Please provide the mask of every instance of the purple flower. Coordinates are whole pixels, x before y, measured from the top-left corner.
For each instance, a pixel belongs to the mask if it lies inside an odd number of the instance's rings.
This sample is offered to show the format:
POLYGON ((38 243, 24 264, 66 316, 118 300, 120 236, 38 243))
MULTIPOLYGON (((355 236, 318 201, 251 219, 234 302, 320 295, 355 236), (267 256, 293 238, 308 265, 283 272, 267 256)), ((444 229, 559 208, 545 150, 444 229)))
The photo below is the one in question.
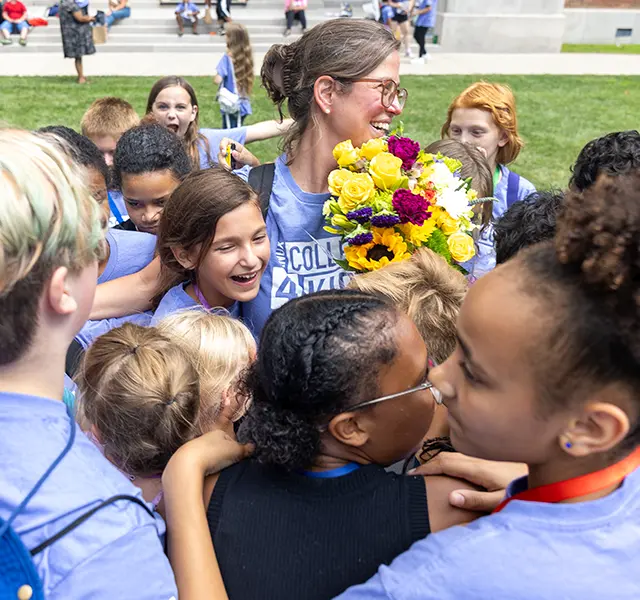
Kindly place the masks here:
POLYGON ((351 245, 358 246, 365 245, 373 241, 373 234, 368 232, 366 233, 362 233, 355 236, 349 239, 348 242, 351 245))
POLYGON ((366 207, 347 213, 346 218, 350 220, 354 221, 360 224, 366 224, 371 218, 373 211, 371 207, 366 207))
POLYGON ((420 151, 420 145, 409 138, 403 137, 391 137, 388 141, 388 148, 389 152, 403 161, 402 166, 403 169, 407 170, 411 168, 415 162, 420 151))
POLYGON ((392 202, 394 210, 398 213, 401 223, 411 223, 419 226, 423 225, 426 220, 430 218, 431 214, 429 210, 430 204, 423 196, 414 194, 409 189, 399 189, 394 192, 392 202))
POLYGON ((402 221, 398 216, 390 214, 384 214, 375 216, 371 220, 371 224, 376 227, 383 228, 387 228, 392 227, 400 223, 402 221))

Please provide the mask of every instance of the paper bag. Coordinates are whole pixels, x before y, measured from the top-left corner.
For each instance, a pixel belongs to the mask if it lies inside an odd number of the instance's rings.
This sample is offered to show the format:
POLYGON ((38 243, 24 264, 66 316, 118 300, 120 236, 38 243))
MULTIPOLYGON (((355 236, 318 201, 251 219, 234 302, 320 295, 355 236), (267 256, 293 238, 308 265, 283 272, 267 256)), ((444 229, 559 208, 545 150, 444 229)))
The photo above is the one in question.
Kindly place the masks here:
POLYGON ((203 19, 205 24, 209 25, 213 24, 213 19, 211 14, 211 10, 208 6, 205 11, 204 19, 203 19))
POLYGON ((107 39, 107 27, 103 25, 99 25, 92 28, 93 42, 97 45, 106 43, 107 39))

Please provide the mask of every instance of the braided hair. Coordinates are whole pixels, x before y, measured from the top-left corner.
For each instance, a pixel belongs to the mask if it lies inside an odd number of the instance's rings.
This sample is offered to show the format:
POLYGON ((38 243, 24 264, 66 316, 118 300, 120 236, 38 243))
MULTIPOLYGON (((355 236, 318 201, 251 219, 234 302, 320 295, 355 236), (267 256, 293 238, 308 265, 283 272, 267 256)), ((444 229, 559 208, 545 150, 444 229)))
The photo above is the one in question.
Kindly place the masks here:
POLYGON ((290 301, 271 315, 263 331, 257 359, 245 377, 244 392, 251 395, 253 399, 239 437, 256 445, 254 456, 261 463, 275 465, 291 470, 308 467, 320 448, 320 427, 349 406, 374 397, 377 392, 376 377, 381 367, 392 363, 397 352, 391 332, 398 316, 394 307, 378 297, 351 290, 338 290, 312 294, 290 301))

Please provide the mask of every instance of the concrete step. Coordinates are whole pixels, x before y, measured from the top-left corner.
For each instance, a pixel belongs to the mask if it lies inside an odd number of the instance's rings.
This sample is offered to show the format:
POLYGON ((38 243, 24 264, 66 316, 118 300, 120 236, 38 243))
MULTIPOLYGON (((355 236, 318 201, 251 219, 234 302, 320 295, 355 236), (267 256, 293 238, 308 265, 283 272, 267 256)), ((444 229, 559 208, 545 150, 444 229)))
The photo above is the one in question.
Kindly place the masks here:
MULTIPOLYGON (((199 53, 210 58, 216 52, 222 55, 226 49, 226 43, 201 43, 191 40, 196 38, 186 33, 183 38, 159 39, 154 40, 123 43, 107 43, 96 47, 98 53, 120 53, 127 54, 150 53, 199 53)), ((61 42, 37 42, 29 39, 28 45, 24 48, 16 42, 9 46, 3 46, 0 53, 62 53, 61 42)), ((263 43, 253 46, 254 53, 266 53, 274 43, 263 43)))
MULTIPOLYGON (((199 28, 199 35, 192 35, 190 28, 186 28, 183 38, 178 38, 176 24, 171 30, 158 33, 146 33, 134 32, 128 33, 110 32, 106 45, 139 44, 137 43, 156 44, 163 42, 173 42, 182 44, 213 45, 219 45, 224 49, 226 45, 225 38, 217 35, 211 35, 203 29, 199 28)), ((277 33, 252 36, 252 45, 254 49, 260 46, 283 42, 283 33, 282 29, 277 33)), ((61 43, 61 35, 59 31, 42 34, 32 34, 28 40, 31 45, 50 43, 61 43)), ((299 38, 301 34, 299 30, 286 37, 286 42, 299 38)))
MULTIPOLYGON (((109 39, 117 39, 123 35, 146 35, 150 34, 159 35, 169 35, 177 33, 177 25, 175 20, 169 19, 157 24, 126 25, 125 22, 115 25, 109 33, 109 39)), ((272 36, 281 37, 285 27, 285 23, 283 19, 280 24, 271 24, 260 27, 256 26, 249 28, 249 34, 252 43, 259 41, 266 36, 272 36)), ((54 35, 59 40, 61 36, 60 29, 57 25, 47 27, 35 28, 30 35, 30 39, 47 39, 54 35)), ((216 25, 207 26, 203 23, 199 23, 198 28, 201 35, 208 36, 210 29, 212 33, 216 31, 216 25)), ((298 34, 301 30, 297 22, 292 30, 293 34, 298 34)))

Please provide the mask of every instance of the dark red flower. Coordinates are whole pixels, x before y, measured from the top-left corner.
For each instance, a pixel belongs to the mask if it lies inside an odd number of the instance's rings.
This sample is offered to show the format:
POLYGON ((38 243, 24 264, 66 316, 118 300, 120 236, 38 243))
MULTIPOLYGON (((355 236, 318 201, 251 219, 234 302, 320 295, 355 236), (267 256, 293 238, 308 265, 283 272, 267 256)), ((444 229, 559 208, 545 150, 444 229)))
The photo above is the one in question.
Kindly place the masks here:
POLYGON ((415 162, 420 151, 420 145, 409 138, 403 137, 395 137, 395 136, 388 139, 388 148, 389 152, 403 161, 402 168, 406 170, 410 169, 415 162))
POLYGON ((399 189, 394 192, 392 200, 393 208, 397 213, 402 223, 411 223, 419 226, 423 225, 426 220, 430 218, 431 214, 429 210, 430 204, 423 196, 414 194, 409 189, 399 189))

